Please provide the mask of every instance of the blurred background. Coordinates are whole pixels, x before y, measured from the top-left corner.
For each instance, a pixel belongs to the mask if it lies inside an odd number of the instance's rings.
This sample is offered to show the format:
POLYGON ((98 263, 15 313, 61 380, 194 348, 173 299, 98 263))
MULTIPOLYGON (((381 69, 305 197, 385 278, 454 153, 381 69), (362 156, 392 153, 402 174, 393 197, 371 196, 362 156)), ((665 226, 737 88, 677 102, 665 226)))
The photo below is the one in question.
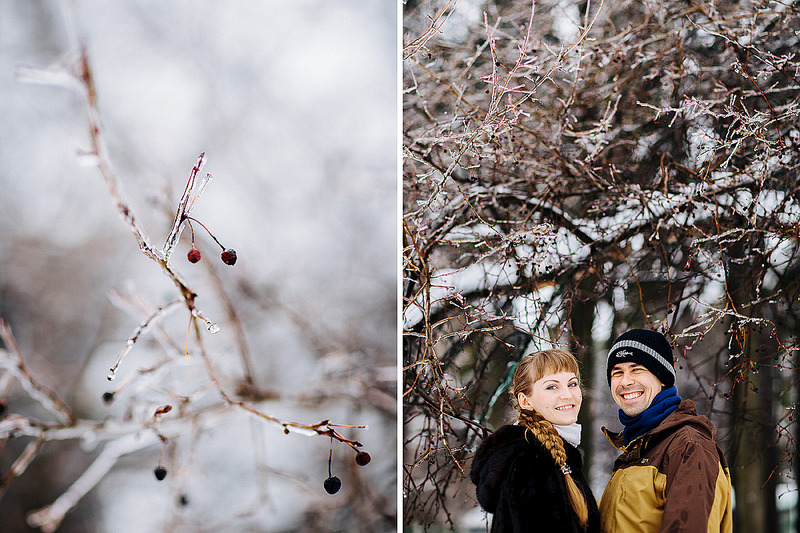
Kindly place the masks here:
MULTIPOLYGON (((395 1, 245 1, 232 4, 203 1, 73 2, 9 0, 0 4, 0 314, 8 321, 31 376, 63 401, 84 425, 64 438, 44 439, 27 469, 17 476, 9 469, 34 439, 24 436, 0 441, 0 514, 3 532, 33 531, 25 517, 60 497, 119 435, 135 440, 65 518, 58 532, 192 531, 394 531, 396 527, 396 432, 397 9, 395 1), (369 429, 338 428, 343 437, 359 441, 373 459, 365 468, 355 465, 353 448, 333 441, 331 471, 342 480, 342 489, 332 496, 323 491, 332 439, 291 432, 223 402, 193 335, 188 340, 190 359, 184 356, 190 314, 180 305, 142 335, 122 362, 115 382, 105 376, 142 319, 179 294, 158 265, 144 256, 120 215, 93 160, 79 155, 92 148, 84 97, 69 77, 83 45, 93 73, 103 138, 125 199, 156 248, 162 248, 192 166, 203 151, 212 180, 191 213, 239 256, 234 268, 220 262, 218 245, 195 223, 195 238, 204 260, 189 264, 190 232, 186 230, 171 262, 197 296, 196 306, 222 329, 215 335, 203 331, 202 344, 222 390, 277 419, 311 425, 325 420, 369 429), (169 471, 161 483, 152 475, 159 464, 169 471), (159 405, 174 405, 174 411, 153 418, 159 405)), ((0 369, 6 431, 15 419, 58 423, 8 372, 0 369)))

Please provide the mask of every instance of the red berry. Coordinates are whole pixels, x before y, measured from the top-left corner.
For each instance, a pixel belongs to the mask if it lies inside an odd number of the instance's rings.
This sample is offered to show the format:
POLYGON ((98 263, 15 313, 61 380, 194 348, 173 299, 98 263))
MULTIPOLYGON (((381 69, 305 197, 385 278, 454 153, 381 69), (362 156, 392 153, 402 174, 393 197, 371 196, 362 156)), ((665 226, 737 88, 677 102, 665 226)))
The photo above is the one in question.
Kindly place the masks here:
POLYGON ((330 494, 335 494, 340 490, 341 486, 341 481, 338 477, 334 476, 329 476, 324 482, 324 489, 330 494))
POLYGON ((221 258, 224 263, 232 266, 236 263, 237 257, 236 252, 232 249, 225 249, 221 254, 221 258))
POLYGON ((159 466, 155 468, 154 472, 155 478, 159 481, 163 480, 166 476, 167 472, 166 468, 162 466, 159 466))
POLYGON ((187 258, 191 263, 195 263, 199 262, 201 258, 201 254, 199 250, 195 248, 193 248, 187 253, 187 258))
POLYGON ((357 454, 355 458, 355 462, 360 466, 364 466, 368 464, 371 460, 371 457, 369 453, 362 451, 357 454))

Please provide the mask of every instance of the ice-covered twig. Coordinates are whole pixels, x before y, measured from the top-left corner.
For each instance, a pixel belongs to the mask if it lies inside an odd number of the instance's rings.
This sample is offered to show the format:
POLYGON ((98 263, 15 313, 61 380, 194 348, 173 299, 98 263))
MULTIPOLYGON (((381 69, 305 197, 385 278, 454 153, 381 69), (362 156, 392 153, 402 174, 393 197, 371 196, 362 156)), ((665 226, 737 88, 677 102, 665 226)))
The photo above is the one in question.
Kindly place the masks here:
POLYGON ((191 172, 182 196, 178 204, 178 208, 174 219, 172 228, 165 242, 162 253, 167 262, 178 243, 183 229, 185 220, 188 215, 207 184, 210 180, 212 176, 208 175, 202 181, 195 196, 189 205, 191 193, 195 185, 197 175, 202 169, 205 164, 205 154, 203 151, 199 156, 191 172))
POLYGON ((455 11, 455 5, 458 1, 448 0, 442 9, 431 19, 431 23, 429 29, 412 42, 404 46, 403 53, 404 60, 413 56, 419 51, 424 48, 427 42, 435 35, 441 33, 441 28, 455 11))
MULTIPOLYGON (((204 163, 204 152, 200 155, 190 174, 190 178, 180 201, 174 225, 163 251, 153 248, 130 208, 122 196, 117 178, 112 169, 102 138, 94 84, 85 47, 81 47, 79 77, 85 89, 86 104, 94 153, 97 157, 97 166, 106 183, 110 195, 122 217, 133 233, 143 253, 161 266, 162 270, 175 284, 187 309, 194 315, 196 294, 174 269, 169 261, 169 256, 178 241, 182 224, 185 219, 190 196, 197 175, 204 163)), ((125 354, 133 347, 130 339, 107 376, 109 380, 113 380, 116 369, 125 354)), ((210 177, 209 175, 201 184, 195 199, 202 193, 210 177)), ((204 318, 208 324, 212 322, 204 318)), ((190 208, 194 205, 194 200, 190 208)))
POLYGON ((37 381, 28 370, 21 352, 12 333, 9 325, 5 319, 0 316, 0 336, 9 350, 0 350, 0 367, 4 368, 15 377, 31 398, 37 401, 47 410, 56 416, 60 423, 67 423, 74 422, 76 418, 69 407, 52 391, 37 381))
POLYGON ((92 152, 96 159, 96 164, 104 180, 110 195, 115 204, 120 215, 135 237, 141 251, 148 257, 157 262, 164 261, 161 253, 152 246, 148 237, 136 218, 124 197, 117 177, 113 169, 101 134, 102 130, 97 107, 97 97, 93 77, 85 47, 81 46, 76 75, 83 87, 88 121, 89 121, 92 152))
POLYGON ((202 178, 195 194, 185 212, 187 216, 191 214, 195 204, 199 199, 207 186, 213 178, 211 174, 206 174, 206 176, 202 178))
POLYGON ((1 499, 11 482, 16 478, 22 475, 38 453, 45 441, 42 437, 30 442, 14 462, 0 485, 0 497, 1 499))
POLYGON ((149 431, 142 433, 137 433, 124 436, 108 443, 96 459, 76 481, 58 498, 50 505, 30 513, 27 518, 28 524, 32 527, 40 528, 44 533, 51 533, 57 529, 68 512, 73 509, 86 494, 95 487, 122 456, 157 444, 159 440, 155 433, 149 431))
POLYGON ((360 442, 346 438, 334 430, 333 427, 346 427, 360 429, 368 429, 368 426, 345 426, 332 424, 327 420, 314 424, 306 424, 282 420, 276 417, 267 414, 247 402, 236 399, 225 390, 210 359, 206 353, 197 321, 193 321, 195 333, 207 374, 222 398, 228 405, 235 406, 263 420, 283 428, 284 432, 288 433, 292 431, 307 435, 325 435, 355 448, 361 446, 360 442))
MULTIPOLYGON (((109 291, 109 297, 113 305, 129 314, 140 322, 144 322, 154 313, 155 306, 147 302, 140 294, 130 291, 123 293, 117 289, 113 289, 109 291)), ((161 321, 155 321, 150 329, 149 334, 159 343, 166 353, 172 352, 176 354, 180 354, 180 346, 170 336, 164 329, 161 321)))
POLYGON ((152 324, 157 320, 165 316, 183 302, 183 299, 175 299, 159 307, 142 323, 136 329, 126 342, 126 346, 118 357, 115 363, 111 368, 107 377, 110 382, 116 377, 117 370, 123 358, 132 348, 142 333, 152 324))
POLYGON ((74 51, 63 56, 53 63, 43 68, 20 66, 16 68, 15 73, 17 80, 24 83, 38 84, 57 87, 63 87, 77 91, 81 91, 81 84, 74 74, 70 72, 72 66, 78 64, 74 51))
POLYGON ((212 321, 202 314, 203 313, 196 308, 192 308, 192 316, 199 319, 204 322, 206 328, 211 334, 220 332, 220 327, 216 323, 212 321))
MULTIPOLYGON (((92 162, 99 170, 119 214, 134 236, 143 254, 160 265, 169 278, 174 282, 190 309, 194 304, 195 293, 189 288, 177 272, 171 267, 162 251, 153 247, 146 233, 133 212, 122 192, 119 180, 114 171, 102 135, 102 129, 97 106, 97 95, 91 68, 85 46, 81 43, 76 58, 71 60, 69 65, 65 65, 63 72, 66 76, 71 76, 77 83, 64 84, 62 77, 53 77, 51 69, 43 71, 37 76, 37 69, 27 68, 22 71, 22 79, 43 83, 55 79, 60 86, 67 85, 77 89, 84 99, 92 148, 88 153, 92 162)), ((75 37, 79 44, 82 39, 75 37)))

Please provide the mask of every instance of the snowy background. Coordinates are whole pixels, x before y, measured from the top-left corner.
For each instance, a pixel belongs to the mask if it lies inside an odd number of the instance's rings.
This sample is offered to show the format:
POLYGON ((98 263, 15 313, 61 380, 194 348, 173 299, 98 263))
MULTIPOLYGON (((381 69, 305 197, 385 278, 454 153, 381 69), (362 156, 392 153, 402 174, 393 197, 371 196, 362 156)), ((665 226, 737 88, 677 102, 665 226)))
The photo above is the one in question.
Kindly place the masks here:
MULTIPOLYGON (((63 398, 83 420, 135 418, 139 408, 197 392, 208 380, 199 357, 183 359, 145 335, 122 363, 117 381, 109 385, 105 375, 140 320, 114 305, 109 295, 115 289, 154 308, 178 295, 156 264, 144 257, 116 211, 98 171, 76 155, 91 147, 84 103, 79 93, 66 87, 19 81, 20 68, 46 68, 57 75, 74 60, 82 39, 93 69, 105 143, 128 202, 154 244, 160 247, 170 228, 177 202, 198 155, 205 151, 211 181, 193 213, 227 247, 237 249, 239 260, 233 269, 222 264, 214 241, 194 226, 203 261, 195 266, 184 260, 190 237, 186 230, 172 262, 198 295, 198 307, 223 327, 220 333, 203 340, 227 387, 243 374, 234 333, 227 325, 222 295, 227 294, 239 317, 253 363, 256 385, 276 399, 258 403, 260 409, 282 419, 314 424, 322 420, 370 427, 343 433, 363 443, 374 459, 366 468, 353 467, 353 450, 336 442, 332 468, 344 485, 334 497, 323 492, 330 442, 325 437, 290 434, 233 408, 205 425, 188 426, 164 449, 168 478, 159 484, 152 475, 161 451, 156 445, 125 456, 68 516, 58 531, 393 531, 396 511, 396 338, 397 110, 396 3, 390 0, 187 2, 85 0, 69 4, 52 1, 6 0, 0 6, 0 311, 12 328, 32 374, 63 398), (120 390, 113 405, 104 404, 102 395, 166 356, 176 361, 157 381, 120 390)), ((85 441, 48 442, 24 475, 12 481, 0 502, 3 532, 28 531, 25 514, 51 503, 86 469, 103 447, 85 441)), ((187 312, 181 308, 163 320, 164 333, 181 349, 186 339, 187 312)), ((41 415, 16 386, 9 391, 7 412, 41 415)), ((26 443, 11 439, 0 448, 0 474, 4 475, 26 443)), ((216 390, 209 388, 196 394, 200 404, 218 401, 216 390)))

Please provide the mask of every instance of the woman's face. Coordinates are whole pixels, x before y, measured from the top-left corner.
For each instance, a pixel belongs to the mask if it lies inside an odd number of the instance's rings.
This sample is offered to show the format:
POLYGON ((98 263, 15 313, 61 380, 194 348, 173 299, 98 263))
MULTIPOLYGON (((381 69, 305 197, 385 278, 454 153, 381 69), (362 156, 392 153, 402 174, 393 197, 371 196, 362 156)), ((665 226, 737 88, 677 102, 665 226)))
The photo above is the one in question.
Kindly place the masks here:
POLYGON ((524 409, 536 411, 554 425, 568 425, 576 422, 582 401, 582 395, 578 379, 575 373, 566 371, 547 375, 533 383, 531 392, 527 395, 521 392, 518 396, 518 404, 524 409))

